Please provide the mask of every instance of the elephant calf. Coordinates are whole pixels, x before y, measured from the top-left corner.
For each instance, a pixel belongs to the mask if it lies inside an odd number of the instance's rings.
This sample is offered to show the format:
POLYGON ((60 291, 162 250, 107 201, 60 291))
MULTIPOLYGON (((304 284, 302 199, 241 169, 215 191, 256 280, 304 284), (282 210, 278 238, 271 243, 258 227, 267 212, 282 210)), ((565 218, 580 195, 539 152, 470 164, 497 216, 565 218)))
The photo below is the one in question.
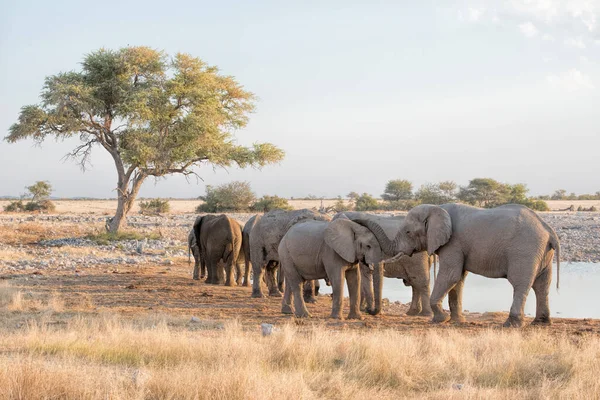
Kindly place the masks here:
POLYGON ((285 278, 285 289, 281 312, 288 314, 294 313, 297 317, 310 317, 302 293, 302 286, 305 281, 329 278, 333 292, 333 299, 331 317, 341 319, 344 280, 347 280, 350 299, 349 319, 362 319, 360 311, 360 275, 358 263, 379 264, 382 258, 381 250, 374 235, 366 228, 346 218, 341 218, 331 222, 311 220, 297 223, 288 230, 279 244, 278 251, 285 278), (295 313, 292 307, 292 299, 294 303, 295 313))

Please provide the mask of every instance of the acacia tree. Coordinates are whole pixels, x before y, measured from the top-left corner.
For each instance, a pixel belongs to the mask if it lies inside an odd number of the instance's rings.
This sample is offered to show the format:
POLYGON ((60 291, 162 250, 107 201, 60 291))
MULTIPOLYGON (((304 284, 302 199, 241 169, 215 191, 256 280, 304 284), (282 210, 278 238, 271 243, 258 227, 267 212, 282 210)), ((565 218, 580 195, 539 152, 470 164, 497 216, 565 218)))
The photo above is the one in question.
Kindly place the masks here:
POLYGON ((283 159, 284 152, 268 142, 246 147, 235 144, 233 133, 247 124, 248 116, 254 109, 254 95, 244 89, 233 77, 220 75, 217 69, 190 55, 179 53, 170 59, 165 53, 146 47, 127 47, 116 51, 101 49, 85 55, 80 72, 63 72, 46 78, 41 97, 41 104, 22 106, 18 122, 12 125, 6 140, 13 142, 29 138, 41 143, 48 135, 61 139, 78 136, 82 143, 66 156, 76 159, 84 170, 88 164, 92 149, 99 147, 107 151, 114 161, 117 173, 117 211, 108 226, 109 232, 117 232, 124 222, 145 179, 179 173, 187 176, 196 175, 194 168, 204 164, 216 166, 229 166, 235 164, 241 167, 253 166, 260 167, 283 159))
POLYGON ((397 179, 395 180, 391 180, 387 182, 384 192, 381 196, 383 200, 389 201, 410 200, 413 196, 412 191, 413 187, 411 182, 407 180, 397 179))

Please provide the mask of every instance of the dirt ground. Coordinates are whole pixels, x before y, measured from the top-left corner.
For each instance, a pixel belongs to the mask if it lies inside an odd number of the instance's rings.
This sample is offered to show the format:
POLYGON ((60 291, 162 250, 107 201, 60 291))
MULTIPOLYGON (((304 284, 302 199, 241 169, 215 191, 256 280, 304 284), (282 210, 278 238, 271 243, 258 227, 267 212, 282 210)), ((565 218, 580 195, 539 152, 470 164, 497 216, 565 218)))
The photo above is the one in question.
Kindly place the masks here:
MULTIPOLYGON (((0 278, 12 288, 20 291, 25 299, 40 298, 40 303, 46 303, 50 297, 58 298, 64 305, 63 312, 53 315, 54 323, 62 323, 67 319, 81 314, 90 316, 115 313, 125 317, 137 318, 151 315, 168 316, 179 321, 190 321, 192 317, 199 318, 198 323, 213 323, 236 318, 246 329, 257 329, 261 323, 270 323, 276 326, 291 322, 301 325, 319 324, 335 330, 354 329, 384 329, 419 331, 431 330, 458 329, 473 333, 488 329, 501 329, 502 322, 506 319, 507 313, 466 313, 467 322, 463 324, 431 324, 430 318, 405 316, 409 305, 400 303, 385 304, 383 315, 376 316, 364 315, 363 321, 349 320, 341 321, 328 319, 331 308, 331 296, 319 296, 317 304, 307 304, 313 318, 299 320, 280 312, 281 298, 252 299, 250 287, 230 287, 211 285, 191 279, 191 268, 186 262, 180 261, 168 266, 145 265, 123 268, 111 265, 72 271, 50 271, 15 274, 2 274, 0 278)), ((600 335, 600 320, 554 318, 551 327, 536 327, 526 326, 523 330, 544 329, 557 334, 580 335, 587 334, 600 335)), ((31 319, 38 319, 44 312, 42 308, 14 312, 0 323, 6 329, 20 328, 31 319)), ((345 299, 346 314, 349 300, 345 299)))

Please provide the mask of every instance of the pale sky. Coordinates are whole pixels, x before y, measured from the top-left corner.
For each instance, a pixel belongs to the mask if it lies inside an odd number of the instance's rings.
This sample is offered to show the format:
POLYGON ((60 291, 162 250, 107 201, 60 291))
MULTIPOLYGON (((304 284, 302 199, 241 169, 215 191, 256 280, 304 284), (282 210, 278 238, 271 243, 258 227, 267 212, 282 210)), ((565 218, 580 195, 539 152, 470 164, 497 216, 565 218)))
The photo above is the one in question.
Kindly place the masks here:
MULTIPOLYGON (((205 182, 186 182, 181 175, 144 183, 140 197, 196 197, 204 193, 205 184, 217 185, 234 180, 248 180, 256 193, 299 197, 309 195, 333 197, 353 191, 380 196, 387 180, 399 178, 411 180, 417 189, 422 183, 452 180, 464 186, 474 177, 489 177, 508 183, 526 183, 533 194, 548 194, 560 188, 581 194, 600 191, 600 0, 428 1, 304 1, 300 2, 268 1, 105 1, 101 2, 0 0, 0 137, 5 137, 23 105, 37 103, 45 76, 78 68, 84 54, 102 47, 116 49, 129 45, 145 45, 172 53, 187 52, 221 68, 260 98, 247 128, 237 133, 239 143, 272 142, 287 152, 284 162, 258 170, 213 170, 209 165, 197 170, 205 182)), ((92 168, 83 174, 74 162, 60 160, 77 141, 59 142, 49 139, 40 148, 27 141, 14 144, 0 142, 0 195, 19 195, 35 180, 49 180, 55 189, 53 196, 115 197, 116 173, 110 157, 98 147, 92 155, 92 168)))

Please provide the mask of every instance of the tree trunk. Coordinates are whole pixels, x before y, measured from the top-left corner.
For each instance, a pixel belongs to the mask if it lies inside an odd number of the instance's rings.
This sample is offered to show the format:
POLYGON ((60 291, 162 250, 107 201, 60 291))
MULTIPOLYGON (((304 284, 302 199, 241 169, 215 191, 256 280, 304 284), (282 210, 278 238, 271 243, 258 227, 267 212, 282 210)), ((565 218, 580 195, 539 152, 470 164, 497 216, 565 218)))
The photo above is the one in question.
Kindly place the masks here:
POLYGON ((123 227, 127 225, 126 217, 132 207, 143 182, 146 177, 142 172, 137 172, 131 182, 131 187, 129 187, 129 180, 124 176, 119 173, 118 199, 117 209, 114 217, 111 218, 107 224, 107 231, 110 233, 116 233, 123 227))

